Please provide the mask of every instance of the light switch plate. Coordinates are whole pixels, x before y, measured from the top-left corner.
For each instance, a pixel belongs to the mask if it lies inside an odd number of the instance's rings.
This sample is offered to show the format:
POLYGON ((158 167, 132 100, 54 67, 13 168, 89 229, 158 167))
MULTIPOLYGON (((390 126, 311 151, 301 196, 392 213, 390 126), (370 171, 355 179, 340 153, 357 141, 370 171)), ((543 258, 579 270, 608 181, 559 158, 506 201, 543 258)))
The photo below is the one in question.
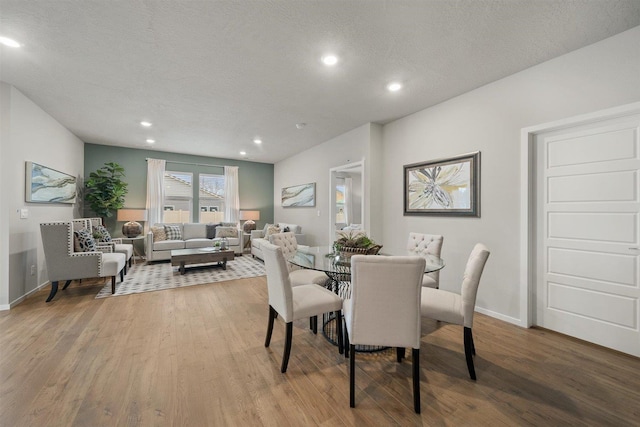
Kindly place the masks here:
POLYGON ((27 208, 23 208, 21 209, 20 210, 20 217, 21 219, 25 219, 28 218, 29 214, 29 210, 27 208))

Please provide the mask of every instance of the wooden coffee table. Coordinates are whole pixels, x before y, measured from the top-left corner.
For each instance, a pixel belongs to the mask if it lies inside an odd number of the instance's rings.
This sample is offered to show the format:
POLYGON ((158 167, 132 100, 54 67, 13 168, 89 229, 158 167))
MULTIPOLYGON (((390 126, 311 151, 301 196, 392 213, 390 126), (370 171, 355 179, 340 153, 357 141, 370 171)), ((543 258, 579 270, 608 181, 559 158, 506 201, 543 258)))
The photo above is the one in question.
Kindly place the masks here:
POLYGON ((199 264, 216 263, 210 267, 219 267, 226 270, 226 262, 234 259, 234 250, 214 250, 214 248, 198 248, 196 249, 179 249, 171 251, 171 265, 174 266, 179 265, 180 274, 185 274, 185 265, 192 264, 199 264))

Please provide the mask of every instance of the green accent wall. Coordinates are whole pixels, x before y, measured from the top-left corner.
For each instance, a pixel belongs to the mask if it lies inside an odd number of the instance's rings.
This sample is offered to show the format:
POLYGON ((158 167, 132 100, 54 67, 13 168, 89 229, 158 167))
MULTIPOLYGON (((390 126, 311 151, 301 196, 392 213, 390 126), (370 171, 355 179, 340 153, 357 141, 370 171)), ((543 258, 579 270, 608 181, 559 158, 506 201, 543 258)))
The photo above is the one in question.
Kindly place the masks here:
MULTIPOLYGON (((84 167, 85 181, 90 173, 102 167, 107 162, 115 162, 121 165, 125 170, 126 175, 124 179, 128 184, 128 193, 125 200, 125 208, 144 208, 146 204, 146 192, 147 158, 163 159, 167 161, 166 170, 189 172, 194 173, 194 182, 197 182, 196 173, 224 174, 223 168, 202 166, 190 164, 172 163, 170 161, 209 165, 238 166, 240 209, 245 210, 260 210, 260 221, 256 221, 259 230, 266 222, 273 223, 274 211, 274 165, 270 164, 230 159, 182 154, 85 143, 84 152, 84 167)), ((106 226, 116 237, 121 235, 121 223, 117 223, 114 216, 106 220, 106 226)), ((198 193, 195 189, 193 205, 196 212, 198 205, 198 193)), ((85 203, 85 216, 95 216, 88 207, 85 203)))

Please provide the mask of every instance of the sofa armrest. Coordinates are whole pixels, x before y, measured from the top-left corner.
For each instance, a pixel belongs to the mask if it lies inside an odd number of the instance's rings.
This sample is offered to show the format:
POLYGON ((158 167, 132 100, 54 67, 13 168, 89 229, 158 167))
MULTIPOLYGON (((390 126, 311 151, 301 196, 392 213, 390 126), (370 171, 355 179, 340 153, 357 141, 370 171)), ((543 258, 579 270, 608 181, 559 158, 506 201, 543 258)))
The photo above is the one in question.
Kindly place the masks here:
POLYGON ((264 234, 263 230, 251 230, 251 237, 252 241, 253 239, 264 238, 264 234))

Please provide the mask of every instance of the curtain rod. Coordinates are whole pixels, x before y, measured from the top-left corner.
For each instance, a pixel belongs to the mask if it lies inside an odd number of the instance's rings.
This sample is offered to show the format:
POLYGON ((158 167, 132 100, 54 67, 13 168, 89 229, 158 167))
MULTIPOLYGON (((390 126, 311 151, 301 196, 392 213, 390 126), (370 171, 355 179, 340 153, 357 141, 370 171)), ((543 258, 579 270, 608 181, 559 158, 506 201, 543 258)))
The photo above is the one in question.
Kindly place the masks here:
MULTIPOLYGON (((213 167, 220 167, 224 169, 225 165, 220 165, 204 164, 198 163, 184 162, 178 161, 164 160, 168 163, 181 164, 198 166, 213 167)), ((145 161, 147 161, 151 158, 146 158, 145 161)))

